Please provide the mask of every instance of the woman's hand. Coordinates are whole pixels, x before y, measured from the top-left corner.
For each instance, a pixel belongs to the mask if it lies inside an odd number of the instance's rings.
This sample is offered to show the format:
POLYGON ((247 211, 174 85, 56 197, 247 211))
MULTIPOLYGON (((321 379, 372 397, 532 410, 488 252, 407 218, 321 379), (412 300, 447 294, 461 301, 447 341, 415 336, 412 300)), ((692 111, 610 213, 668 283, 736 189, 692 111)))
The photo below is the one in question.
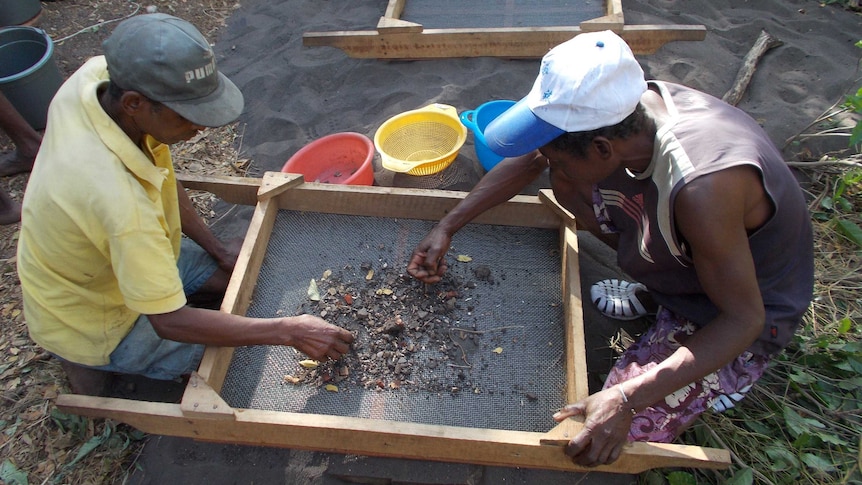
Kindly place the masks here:
POLYGON ((564 406, 560 411, 554 414, 553 418, 559 422, 573 416, 581 416, 585 418, 583 429, 569 443, 564 450, 574 463, 584 466, 593 466, 610 464, 618 459, 626 442, 632 422, 631 409, 623 399, 618 387, 615 386, 592 395, 576 403, 564 406))
POLYGON ((418 244, 414 250, 407 268, 407 272, 415 278, 426 283, 435 283, 439 282, 448 269, 448 265, 444 258, 445 254, 448 250, 451 243, 451 238, 439 225, 434 227, 424 239, 418 244))

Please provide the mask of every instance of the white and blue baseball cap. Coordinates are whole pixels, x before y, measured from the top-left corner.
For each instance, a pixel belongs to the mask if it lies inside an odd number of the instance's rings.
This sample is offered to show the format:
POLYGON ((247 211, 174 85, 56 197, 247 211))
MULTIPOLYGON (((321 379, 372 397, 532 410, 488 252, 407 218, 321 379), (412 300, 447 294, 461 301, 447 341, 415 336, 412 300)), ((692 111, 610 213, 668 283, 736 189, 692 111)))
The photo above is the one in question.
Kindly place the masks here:
POLYGON ((502 156, 510 157, 523 155, 539 148, 565 133, 588 131, 617 124, 634 112, 647 87, 643 71, 626 42, 610 30, 580 34, 555 47, 543 57, 539 73, 530 93, 491 122, 483 132, 489 149, 502 156))

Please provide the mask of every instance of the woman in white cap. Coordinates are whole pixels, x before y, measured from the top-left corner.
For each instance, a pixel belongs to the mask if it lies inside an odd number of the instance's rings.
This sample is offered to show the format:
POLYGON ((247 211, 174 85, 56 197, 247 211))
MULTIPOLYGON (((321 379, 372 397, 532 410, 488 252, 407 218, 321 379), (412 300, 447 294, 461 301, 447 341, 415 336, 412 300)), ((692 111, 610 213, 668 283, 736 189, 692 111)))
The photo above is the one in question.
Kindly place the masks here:
MULTIPOLYGON (((544 58, 531 93, 487 126, 484 134, 490 149, 507 158, 484 177, 468 196, 433 228, 415 249, 407 272, 424 282, 435 283, 446 270, 445 254, 455 233, 481 212, 512 197, 548 167, 555 198, 576 216, 579 226, 588 229, 617 250, 619 266, 647 290, 659 308, 653 325, 622 355, 609 374, 602 390, 557 412, 554 419, 584 416, 584 427, 565 449, 576 463, 588 466, 611 463, 618 458, 627 440, 671 442, 705 410, 723 411, 744 396, 773 357, 789 343, 811 300, 813 284, 813 246, 809 214, 799 186, 778 151, 758 124, 743 112, 711 96, 677 84, 644 80, 643 72, 625 41, 610 31, 581 34, 551 50, 544 58)), ((610 289, 633 295, 615 285, 610 289)))

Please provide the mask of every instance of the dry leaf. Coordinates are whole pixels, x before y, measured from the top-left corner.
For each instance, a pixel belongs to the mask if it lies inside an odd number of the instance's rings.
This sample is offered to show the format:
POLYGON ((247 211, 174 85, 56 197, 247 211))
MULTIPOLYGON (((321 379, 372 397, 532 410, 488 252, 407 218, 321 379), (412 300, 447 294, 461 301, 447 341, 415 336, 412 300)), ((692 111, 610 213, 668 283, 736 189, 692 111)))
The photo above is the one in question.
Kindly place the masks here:
POLYGON ((21 379, 16 377, 8 382, 6 386, 7 391, 8 390, 13 390, 17 388, 21 381, 21 379))
POLYGON ((315 301, 320 301, 319 290, 315 280, 311 279, 307 293, 310 300, 315 301))

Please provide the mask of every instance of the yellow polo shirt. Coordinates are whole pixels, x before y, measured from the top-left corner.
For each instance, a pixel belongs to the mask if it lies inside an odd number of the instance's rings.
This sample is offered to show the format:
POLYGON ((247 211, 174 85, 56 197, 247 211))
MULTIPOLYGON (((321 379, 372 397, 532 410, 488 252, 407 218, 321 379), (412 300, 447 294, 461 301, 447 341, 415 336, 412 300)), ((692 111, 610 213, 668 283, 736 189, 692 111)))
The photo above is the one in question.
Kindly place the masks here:
POLYGON ((101 108, 97 98, 97 87, 107 84, 108 74, 104 57, 90 59, 63 84, 50 105, 46 132, 25 192, 17 260, 24 302, 24 314, 31 337, 38 345, 70 361, 86 365, 107 365, 111 353, 130 330, 140 314, 160 314, 180 309, 186 302, 176 262, 179 256, 181 229, 175 177, 168 147, 147 136, 145 150, 137 146, 101 108))

